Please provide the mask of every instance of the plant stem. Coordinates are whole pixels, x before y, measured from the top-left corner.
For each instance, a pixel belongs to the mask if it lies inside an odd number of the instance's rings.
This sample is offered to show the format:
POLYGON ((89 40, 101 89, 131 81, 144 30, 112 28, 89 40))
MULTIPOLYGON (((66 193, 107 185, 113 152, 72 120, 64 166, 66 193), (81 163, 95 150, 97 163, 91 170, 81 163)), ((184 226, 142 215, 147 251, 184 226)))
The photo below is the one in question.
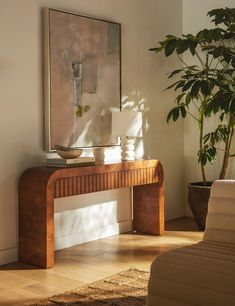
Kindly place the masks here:
POLYGON ((214 59, 212 55, 209 65, 209 68, 211 68, 211 66, 214 61, 214 59))
MULTIPOLYGON (((198 106, 197 106, 193 99, 192 100, 192 101, 195 107, 199 112, 200 110, 198 106)), ((197 121, 198 121, 198 120, 197 119, 197 121)))
POLYGON ((188 114, 199 123, 199 121, 193 114, 188 111, 187 110, 187 114, 188 114))
POLYGON ((189 67, 185 61, 178 55, 177 56, 182 63, 188 68, 189 68, 189 67))
POLYGON ((206 69, 206 66, 202 59, 199 55, 197 51, 195 51, 196 56, 201 64, 202 68, 206 69))
POLYGON ((222 165, 220 174, 219 179, 225 179, 227 169, 229 161, 231 145, 232 144, 232 140, 234 132, 234 121, 235 119, 233 115, 231 115, 229 119, 229 125, 228 123, 229 129, 230 131, 229 136, 226 142, 225 146, 225 150, 223 159, 223 163, 222 165))
MULTIPOLYGON (((203 133, 204 117, 203 112, 201 112, 200 121, 200 135, 199 139, 200 143, 199 145, 200 147, 200 151, 202 150, 203 144, 203 133)), ((204 186, 206 186, 206 181, 205 168, 201 163, 201 172, 204 186)))
MULTIPOLYGON (((203 98, 205 99, 201 99, 202 103, 200 118, 200 151, 202 151, 203 145, 204 121, 204 107, 207 103, 207 98, 203 98)), ((201 170, 204 187, 205 186, 207 185, 206 175, 205 174, 205 169, 204 164, 203 166, 201 162, 201 170)), ((209 60, 209 56, 207 55, 205 64, 205 68, 207 72, 206 75, 206 79, 208 83, 208 68, 209 70, 208 64, 209 60)))

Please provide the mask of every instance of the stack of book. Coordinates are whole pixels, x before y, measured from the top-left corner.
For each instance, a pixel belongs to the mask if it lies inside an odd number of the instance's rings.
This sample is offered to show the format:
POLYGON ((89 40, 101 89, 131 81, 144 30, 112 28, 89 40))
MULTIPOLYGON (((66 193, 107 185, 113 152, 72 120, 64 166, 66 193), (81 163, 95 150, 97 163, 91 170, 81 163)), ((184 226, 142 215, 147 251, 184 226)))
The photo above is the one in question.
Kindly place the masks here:
POLYGON ((46 166, 51 167, 71 167, 86 166, 95 165, 95 161, 94 157, 81 157, 73 159, 54 158, 47 158, 46 161, 46 166))

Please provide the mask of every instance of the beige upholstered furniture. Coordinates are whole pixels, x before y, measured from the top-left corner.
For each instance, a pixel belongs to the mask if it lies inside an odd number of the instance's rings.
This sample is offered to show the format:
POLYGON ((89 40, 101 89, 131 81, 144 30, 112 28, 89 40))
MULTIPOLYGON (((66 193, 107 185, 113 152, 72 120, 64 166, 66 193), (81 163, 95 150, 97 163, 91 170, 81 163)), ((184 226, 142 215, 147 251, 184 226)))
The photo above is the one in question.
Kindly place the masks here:
POLYGON ((152 264, 148 290, 147 302, 147 306, 234 306, 235 304, 235 181, 231 180, 215 181, 212 187, 209 203, 209 209, 203 241, 196 244, 165 253, 159 255, 152 264))

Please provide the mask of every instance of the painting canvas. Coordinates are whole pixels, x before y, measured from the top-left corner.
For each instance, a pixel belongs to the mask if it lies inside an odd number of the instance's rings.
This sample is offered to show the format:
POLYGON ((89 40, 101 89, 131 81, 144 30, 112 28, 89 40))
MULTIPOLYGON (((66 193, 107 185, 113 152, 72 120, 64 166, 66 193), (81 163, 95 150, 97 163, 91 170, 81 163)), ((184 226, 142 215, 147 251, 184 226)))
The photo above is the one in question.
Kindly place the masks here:
POLYGON ((45 86, 46 116, 45 120, 46 124, 46 148, 49 152, 54 149, 56 145, 68 147, 83 147, 106 146, 114 145, 116 140, 111 138, 111 109, 120 107, 120 24, 79 15, 72 13, 50 9, 45 9, 44 13, 45 61, 45 86))

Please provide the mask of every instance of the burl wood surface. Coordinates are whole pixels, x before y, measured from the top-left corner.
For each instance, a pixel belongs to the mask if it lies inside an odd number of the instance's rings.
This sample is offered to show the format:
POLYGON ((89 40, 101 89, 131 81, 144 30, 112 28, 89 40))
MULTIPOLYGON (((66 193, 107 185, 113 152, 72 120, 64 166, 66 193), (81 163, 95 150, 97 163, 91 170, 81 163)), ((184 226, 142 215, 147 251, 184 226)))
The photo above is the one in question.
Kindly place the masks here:
POLYGON ((41 167, 30 168, 23 173, 19 182, 19 257, 20 261, 45 268, 54 266, 54 199, 57 198, 126 187, 133 187, 133 225, 136 232, 159 235, 164 232, 164 205, 163 182, 163 170, 159 161, 155 160, 141 160, 143 161, 126 162, 83 167, 65 168, 41 167))

